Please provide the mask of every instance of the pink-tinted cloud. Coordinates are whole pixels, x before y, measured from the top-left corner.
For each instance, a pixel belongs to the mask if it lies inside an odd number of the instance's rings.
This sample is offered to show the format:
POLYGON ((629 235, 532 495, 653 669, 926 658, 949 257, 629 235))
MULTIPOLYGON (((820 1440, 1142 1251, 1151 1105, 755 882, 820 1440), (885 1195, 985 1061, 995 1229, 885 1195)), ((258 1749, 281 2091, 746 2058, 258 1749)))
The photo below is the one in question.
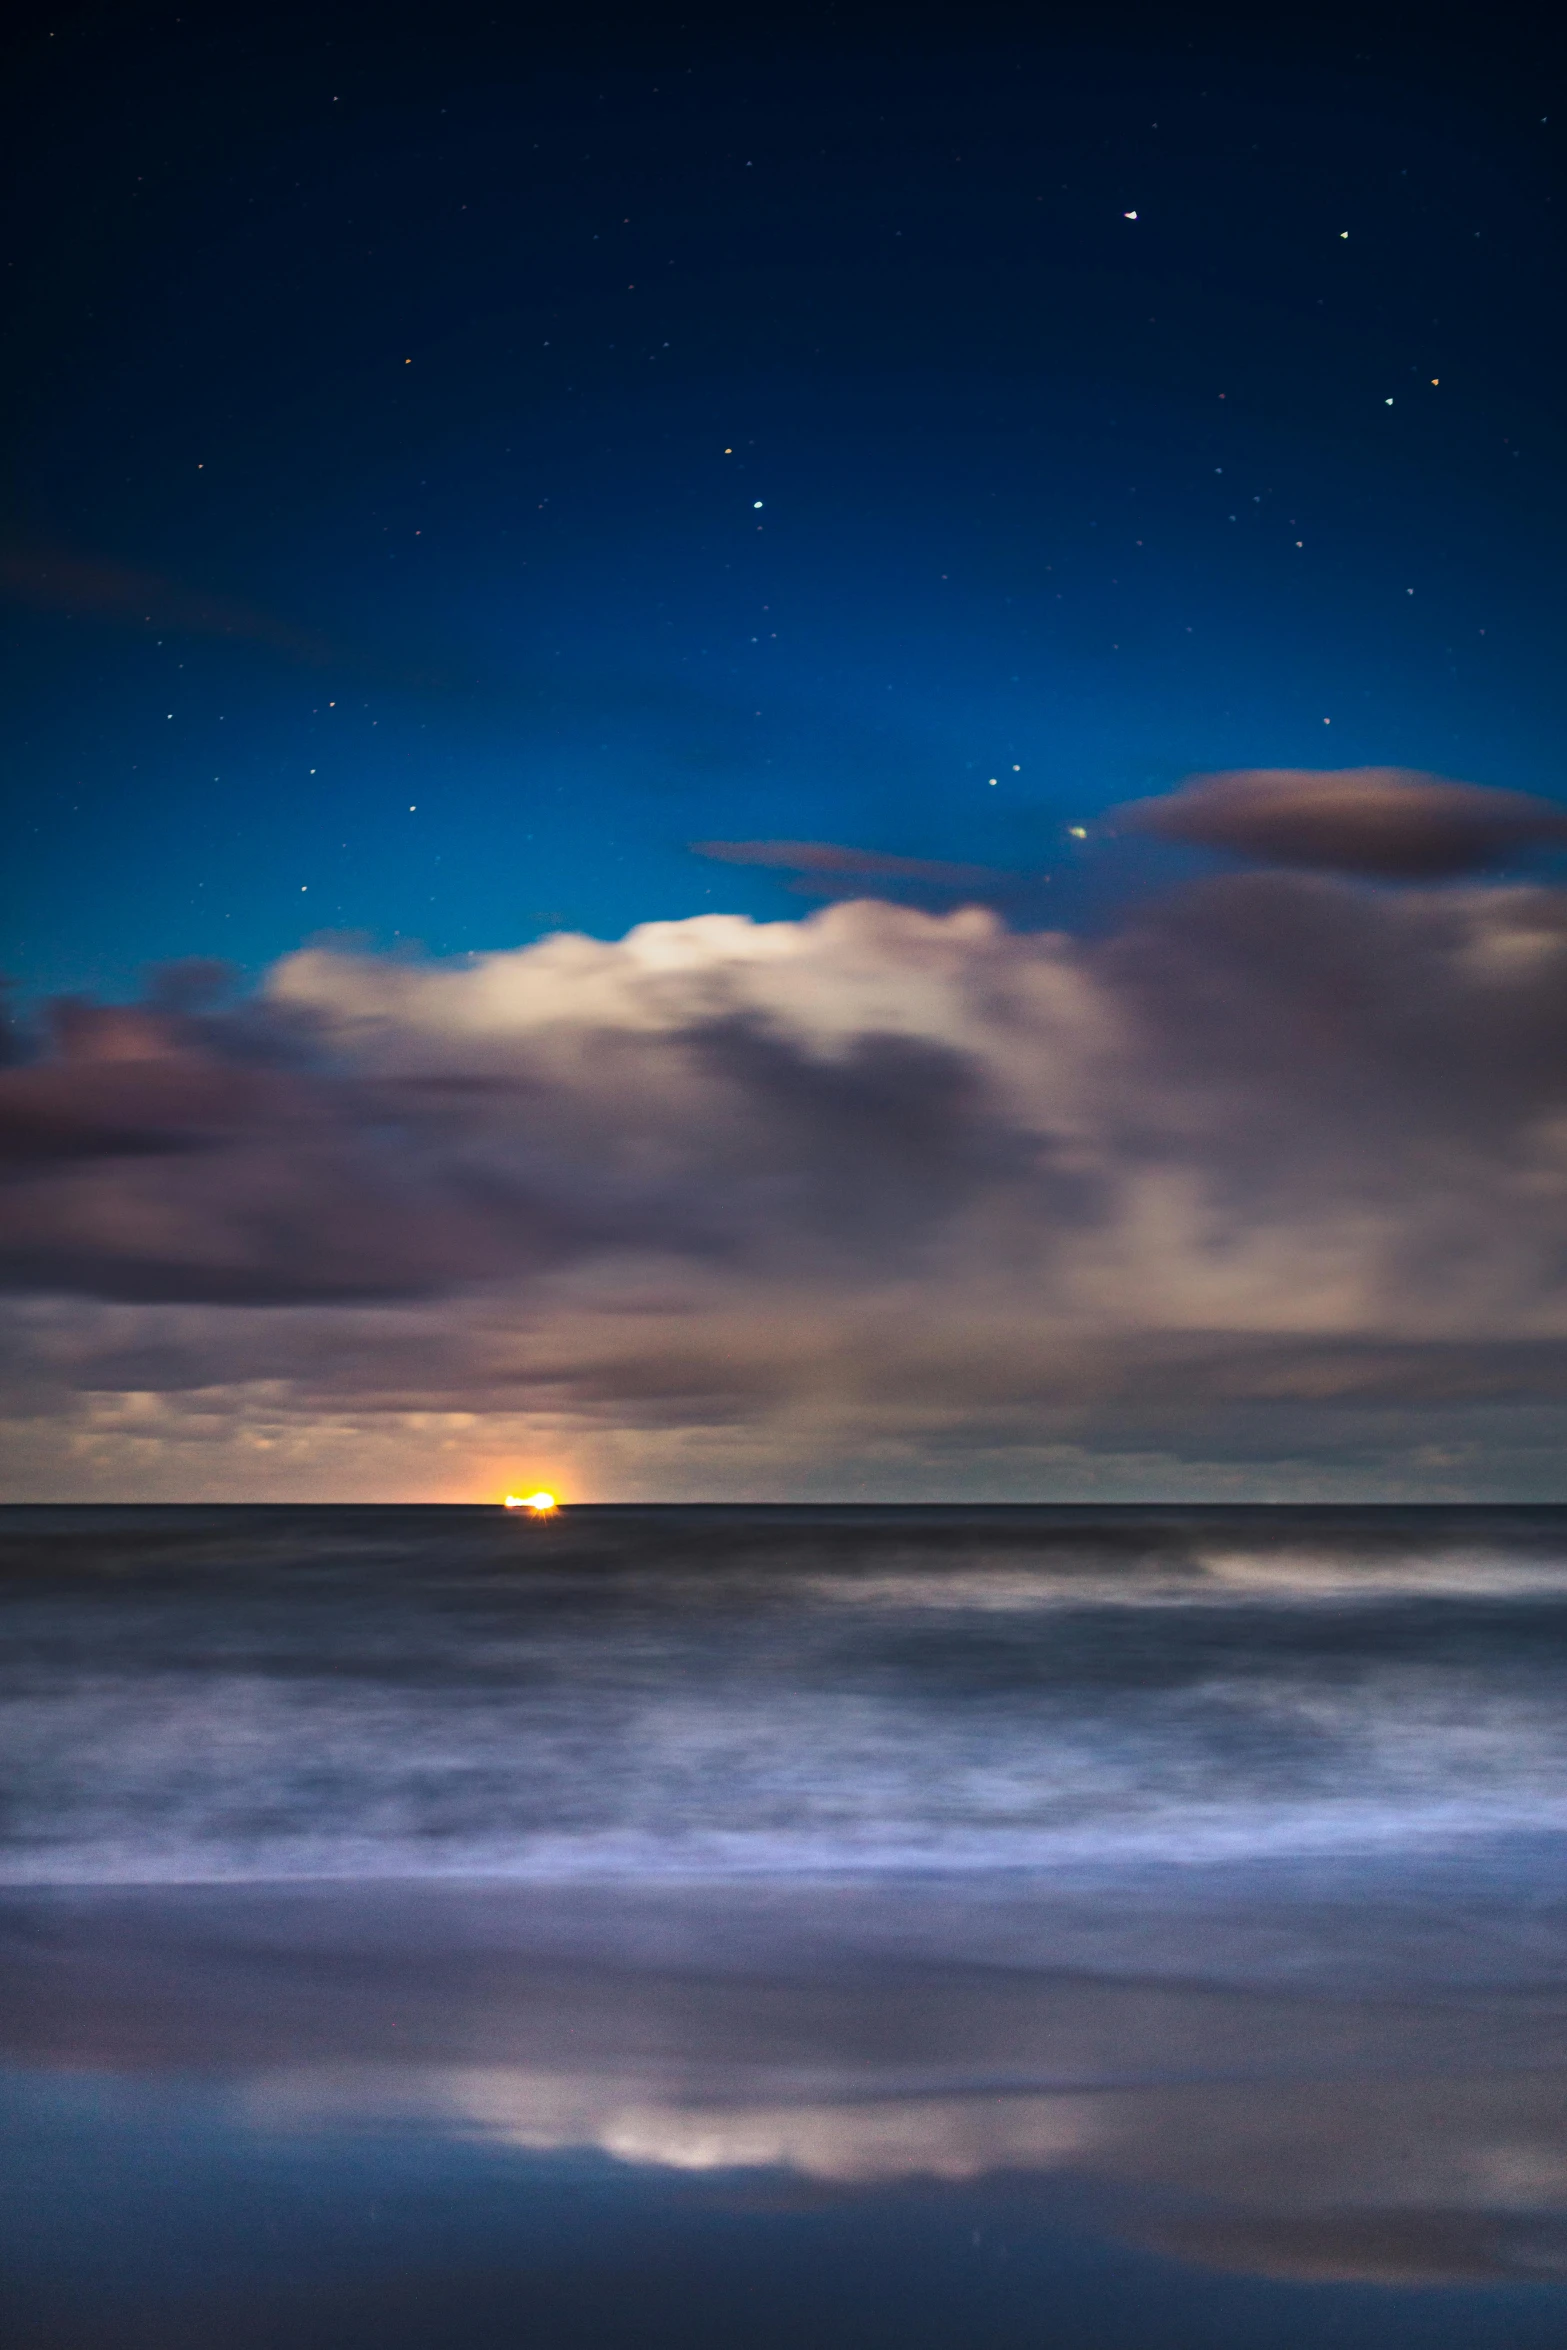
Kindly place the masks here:
POLYGON ((151 572, 57 548, 12 549, 0 550, 0 594, 35 609, 87 616, 184 634, 224 637, 254 643, 314 667, 334 660, 334 649, 321 638, 243 601, 191 588, 151 572))
POLYGON ((1193 778, 1175 793, 1129 804, 1113 812, 1115 826, 1178 844, 1213 849, 1277 865, 1333 870, 1382 879, 1431 880, 1479 870, 1528 848, 1567 843, 1567 810, 1543 799, 1394 768, 1370 767, 1340 770, 1242 770, 1193 778))
POLYGON ((946 897, 966 895, 982 901, 1019 890, 1021 876, 978 864, 911 858, 831 843, 789 840, 714 840, 692 843, 694 853, 723 863, 777 869, 797 876, 790 886, 800 894, 833 897, 884 895, 903 886, 946 897))

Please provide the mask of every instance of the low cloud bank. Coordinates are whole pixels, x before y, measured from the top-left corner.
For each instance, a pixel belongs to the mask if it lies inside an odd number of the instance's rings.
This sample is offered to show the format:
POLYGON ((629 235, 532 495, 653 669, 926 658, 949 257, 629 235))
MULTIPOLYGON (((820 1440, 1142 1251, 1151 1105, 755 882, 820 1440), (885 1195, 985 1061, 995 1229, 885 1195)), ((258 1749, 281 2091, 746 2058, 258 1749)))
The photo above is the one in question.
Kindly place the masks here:
POLYGON ((244 1394, 308 1428, 338 1413, 546 1414, 559 1431, 712 1431, 762 1490, 766 1462, 821 1445, 992 1461, 1055 1435, 1159 1449, 1182 1414, 1271 1411, 1269 1442, 1287 1456, 1341 1447, 1344 1411, 1557 1406, 1567 1374, 1567 892, 1514 886, 1386 893, 1337 878, 1263 872, 1223 877, 1141 908, 1107 937, 1014 933, 977 907, 938 916, 860 898, 789 924, 718 915, 642 927, 616 943, 569 936, 448 965, 316 948, 277 965, 259 1001, 230 1011, 193 1008, 176 975, 147 1007, 67 1007, 44 1057, 0 1072, 0 1274, 33 1416, 74 1411, 81 1393, 244 1394))

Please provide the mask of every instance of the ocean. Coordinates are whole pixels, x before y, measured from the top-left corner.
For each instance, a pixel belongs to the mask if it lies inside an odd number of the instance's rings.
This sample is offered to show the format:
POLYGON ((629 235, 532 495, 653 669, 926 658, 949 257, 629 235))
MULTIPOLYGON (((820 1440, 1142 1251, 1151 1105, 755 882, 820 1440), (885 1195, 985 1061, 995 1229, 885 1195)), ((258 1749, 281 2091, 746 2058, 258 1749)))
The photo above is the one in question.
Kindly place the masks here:
POLYGON ((0 1512, 0 2324, 16 2350, 295 2346, 766 2344, 1122 2350, 1567 2343, 1567 1510, 1550 1509, 709 1507, 572 1507, 548 1519, 470 1508, 12 1508, 0 1512))

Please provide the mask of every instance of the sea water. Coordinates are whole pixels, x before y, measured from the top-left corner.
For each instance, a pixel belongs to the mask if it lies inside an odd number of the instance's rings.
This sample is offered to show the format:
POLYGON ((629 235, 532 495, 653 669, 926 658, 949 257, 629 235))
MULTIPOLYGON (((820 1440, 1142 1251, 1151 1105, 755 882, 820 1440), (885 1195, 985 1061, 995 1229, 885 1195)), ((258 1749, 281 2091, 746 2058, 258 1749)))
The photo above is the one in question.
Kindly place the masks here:
POLYGON ((0 2161, 0 2322, 17 2345, 247 2345, 883 2344, 1206 2350, 1208 2345, 1562 2345, 1567 2334, 1567 1511, 1526 1510, 575 1508, 543 1520, 485 1509, 229 1509, 0 1512, 0 2161))

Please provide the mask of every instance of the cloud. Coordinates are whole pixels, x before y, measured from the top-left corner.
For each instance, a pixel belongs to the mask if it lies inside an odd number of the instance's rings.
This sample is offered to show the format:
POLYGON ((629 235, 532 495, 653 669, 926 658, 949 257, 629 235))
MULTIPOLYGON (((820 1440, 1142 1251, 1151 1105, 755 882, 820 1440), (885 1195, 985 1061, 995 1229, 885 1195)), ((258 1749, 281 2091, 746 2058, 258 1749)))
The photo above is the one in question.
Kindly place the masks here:
MULTIPOLYGON (((429 1170, 419 1083, 392 1097, 361 1085, 350 1072, 313 1066, 286 1023, 188 1016, 156 1006, 103 1007, 68 1002, 55 1008, 53 1052, 40 1061, 0 1070, 0 1287, 81 1293, 104 1298, 254 1304, 426 1294, 548 1251, 550 1210, 514 1201, 511 1213, 429 1170)), ((436 1084, 430 1092, 443 1138, 460 1122, 457 1094, 436 1084)))
POLYGON ((797 876, 789 885, 797 894, 843 898, 913 894, 942 898, 963 897, 973 902, 993 902, 1031 887, 1034 878, 980 865, 909 858, 830 843, 786 840, 712 841, 691 843, 694 854, 725 863, 781 869, 797 876))
POLYGON ((525 1422, 637 1484, 655 1458, 677 1489, 793 1490, 811 1476, 907 1491, 1019 1478, 1091 1491, 1107 1447, 1130 1480, 1183 1491, 1181 1461, 1201 1456, 1220 1483, 1400 1473, 1415 1491, 1521 1476, 1491 1414, 1553 1475, 1567 1374, 1567 892, 1519 886, 1385 893, 1327 876, 1237 873, 1143 904, 1106 935, 1018 934, 976 906, 940 915, 861 898, 788 923, 715 915, 441 963, 316 948, 278 964, 256 1002, 213 1006, 211 976, 165 982, 142 1007, 64 1006, 46 1052, 0 1071, 0 1279, 8 1291, 20 1457, 48 1448, 47 1422, 186 1462, 262 1419, 280 1462, 353 1414, 365 1461, 395 1416, 448 1415, 510 1447, 525 1422), (134 1428, 113 1397, 141 1393, 134 1428))
POLYGON ((1394 768, 1242 770, 1193 778, 1174 794, 1132 803, 1113 812, 1116 826, 1182 845, 1219 850, 1277 865, 1330 870, 1382 879, 1431 880, 1474 872, 1530 847, 1567 843, 1567 810, 1546 800, 1394 768))
POLYGON ((35 609, 161 628, 172 633, 229 638, 254 643, 310 666, 328 666, 338 655, 322 638, 242 601, 188 587, 151 572, 57 548, 0 548, 0 594, 35 609))

